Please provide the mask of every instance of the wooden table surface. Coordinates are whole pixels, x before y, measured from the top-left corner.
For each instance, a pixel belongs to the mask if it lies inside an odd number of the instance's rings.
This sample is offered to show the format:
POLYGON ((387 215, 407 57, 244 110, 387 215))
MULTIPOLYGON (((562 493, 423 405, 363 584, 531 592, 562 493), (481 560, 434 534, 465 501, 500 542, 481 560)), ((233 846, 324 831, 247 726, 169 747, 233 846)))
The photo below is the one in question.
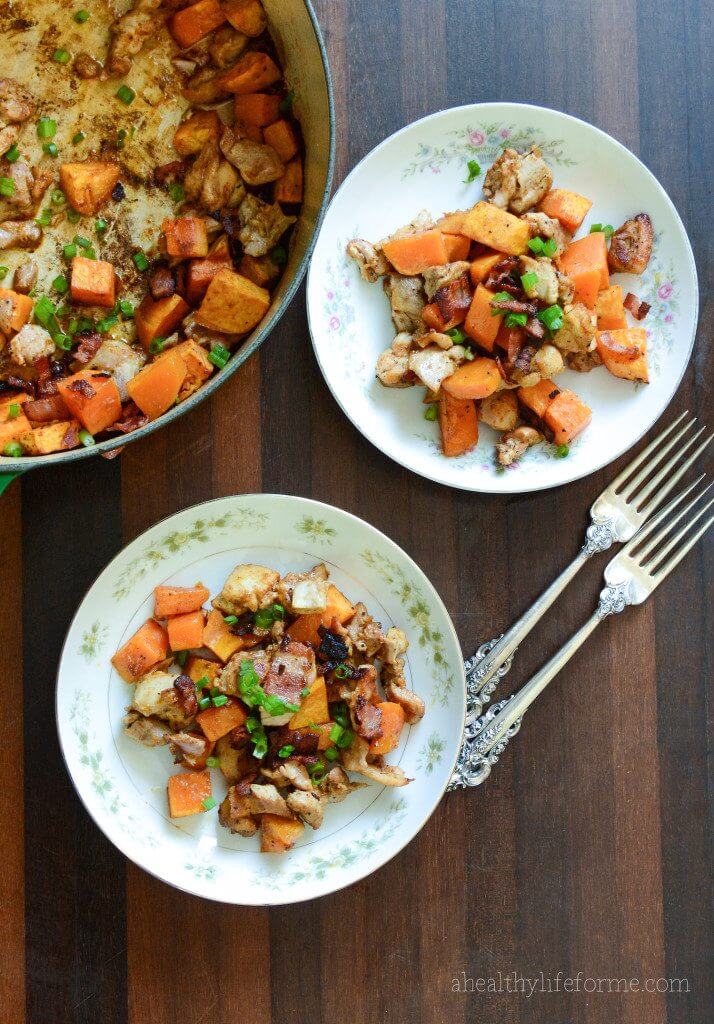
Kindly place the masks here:
MULTIPOLYGON (((4 1024, 204 1024, 342 1024, 468 1022, 548 1024, 701 1024, 712 1019, 710 861, 711 762, 707 763, 707 689, 711 682, 712 545, 700 545, 652 602, 606 623, 540 701, 486 787, 447 797, 417 839, 377 874, 330 898, 269 912, 203 903, 165 886, 125 861, 94 827, 75 796, 58 750, 53 703, 55 671, 65 630, 87 587, 121 546, 164 516, 211 497, 246 491, 285 492, 317 497, 360 515, 394 538, 420 563, 446 601, 467 654, 512 622, 574 554, 582 540, 586 509, 615 468, 556 491, 504 499, 454 492, 415 477, 380 455, 346 421, 324 386, 309 345, 303 288, 269 342, 210 402, 111 461, 97 460, 31 474, 0 500, 0 560, 4 578, 0 622, 6 693, 13 695, 0 744, 2 826, 0 836, 0 1020, 4 1024), (666 992, 592 993, 588 979, 681 979, 666 992)), ((604 128, 640 156, 669 191, 690 232, 698 262, 704 313, 695 355, 670 411, 712 412, 711 303, 712 33, 705 3, 654 4, 645 0, 397 0, 318 0, 317 9, 332 60, 338 124, 337 181, 382 138, 415 118, 444 107, 480 100, 520 100, 562 109, 604 128)), ((601 584, 602 560, 590 565, 519 656, 510 679, 519 684, 589 615, 601 584)))

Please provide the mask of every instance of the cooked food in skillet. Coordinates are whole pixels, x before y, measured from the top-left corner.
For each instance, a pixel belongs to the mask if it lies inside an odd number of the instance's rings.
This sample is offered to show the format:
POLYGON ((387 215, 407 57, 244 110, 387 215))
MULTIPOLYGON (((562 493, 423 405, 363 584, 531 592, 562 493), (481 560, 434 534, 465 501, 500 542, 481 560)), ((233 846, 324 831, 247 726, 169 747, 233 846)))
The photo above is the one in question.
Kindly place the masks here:
POLYGON ((192 587, 159 586, 155 590, 154 615, 112 657, 113 666, 134 691, 124 724, 129 737, 149 747, 167 746, 182 771, 168 778, 168 801, 171 817, 179 818, 212 810, 218 803, 213 788, 222 775, 228 788, 217 813, 222 826, 245 837, 260 833, 262 852, 282 852, 291 848, 306 826, 320 828, 327 804, 342 800, 363 784, 352 779, 348 773, 391 787, 402 787, 410 781, 399 766, 387 764, 384 757, 397 748, 403 727, 424 717, 424 702, 405 685, 403 656, 409 644, 403 631, 392 626, 385 633, 361 602, 354 604, 331 582, 325 565, 283 576, 269 567, 243 563, 234 569, 208 611, 209 590, 200 583, 192 587))
POLYGON ((301 134, 260 0, 140 0, 112 23, 103 20, 104 9, 69 9, 60 3, 16 3, 0 11, 0 193, 0 453, 12 457, 59 452, 134 430, 191 396, 229 361, 232 349, 263 319, 286 262, 289 235, 302 201, 301 134))
MULTIPOLYGON (((346 248, 368 282, 383 281, 397 335, 377 361, 376 376, 385 387, 425 386, 425 419, 438 420, 444 456, 460 456, 477 445, 479 420, 502 434, 495 451, 500 465, 513 465, 531 445, 552 439, 562 457, 568 454, 570 442, 588 426, 592 413, 574 391, 555 384, 553 378, 566 368, 585 373, 602 364, 615 377, 648 383, 646 329, 628 324, 627 312, 639 323, 650 308, 610 279, 610 273, 643 274, 653 247, 653 226, 647 213, 638 213, 615 231, 610 225, 592 224, 587 234, 575 238, 593 204, 582 195, 553 187, 552 172, 535 146, 523 153, 506 148, 485 174, 482 200, 469 210, 449 213, 436 222, 425 212, 378 244, 355 238, 346 248)), ((473 161, 468 174, 474 179, 481 171, 473 161)))

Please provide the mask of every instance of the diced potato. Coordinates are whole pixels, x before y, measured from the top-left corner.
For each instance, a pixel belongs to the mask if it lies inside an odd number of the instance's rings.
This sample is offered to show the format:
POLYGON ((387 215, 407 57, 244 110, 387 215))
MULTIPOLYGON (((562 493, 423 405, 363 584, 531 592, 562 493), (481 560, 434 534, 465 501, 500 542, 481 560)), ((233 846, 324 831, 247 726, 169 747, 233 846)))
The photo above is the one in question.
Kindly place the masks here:
POLYGON ((85 216, 96 214, 105 201, 109 199, 114 188, 119 179, 120 169, 115 163, 89 162, 79 163, 65 163, 60 168, 60 183, 70 205, 75 210, 85 216))
POLYGON ((470 238, 500 252, 512 255, 521 255, 527 251, 527 244, 530 238, 530 228, 528 223, 490 203, 481 201, 464 214, 460 232, 470 238))
POLYGON ((32 455, 43 455, 78 447, 80 443, 78 433, 82 426, 75 420, 68 420, 34 427, 20 437, 20 441, 26 453, 32 455))
POLYGON ((269 292, 236 272, 228 269, 223 269, 211 281, 205 296, 196 314, 196 322, 210 330, 231 334, 244 334, 256 326, 264 316, 270 305, 270 296, 269 292))
POLYGON ((303 823, 297 819, 281 817, 273 814, 261 814, 261 852, 276 853, 282 853, 292 848, 304 829, 303 823))
POLYGON ((218 142, 221 132, 221 121, 215 110, 197 110, 185 121, 181 123, 174 134, 173 145, 177 152, 183 157, 200 153, 212 139, 218 142))

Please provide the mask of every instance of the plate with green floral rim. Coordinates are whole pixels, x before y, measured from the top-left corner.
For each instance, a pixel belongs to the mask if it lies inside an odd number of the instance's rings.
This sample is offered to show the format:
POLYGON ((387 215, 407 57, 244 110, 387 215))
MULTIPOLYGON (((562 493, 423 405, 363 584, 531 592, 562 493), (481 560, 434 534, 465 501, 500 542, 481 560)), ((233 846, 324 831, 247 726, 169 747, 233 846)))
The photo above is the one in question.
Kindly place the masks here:
POLYGON ((308 316, 315 354, 329 388, 347 416, 374 445, 401 465, 439 483, 475 492, 520 493, 561 485, 601 469, 637 442, 665 410, 676 391, 691 356, 698 314, 697 276, 691 246, 675 206, 652 174, 630 151, 602 131, 567 114, 526 104, 484 103, 443 110, 407 126, 380 144, 349 174, 331 202, 312 257, 307 286, 308 316), (613 281, 652 305, 646 320, 650 384, 636 384, 612 377, 602 366, 587 374, 568 370, 556 378, 559 386, 574 389, 593 410, 592 424, 571 446, 565 458, 554 444, 532 446, 521 461, 504 470, 493 457, 497 434, 482 423, 478 446, 463 456, 448 459, 441 452, 438 425, 425 419, 421 388, 384 388, 374 376, 377 356, 392 343, 395 333, 383 288, 362 281, 356 264, 346 256, 345 245, 354 236, 377 242, 425 209, 434 216, 471 206, 482 197, 483 175, 504 147, 524 148, 538 144, 554 175, 554 186, 579 192, 594 202, 578 236, 588 232, 593 223, 618 225, 641 210, 651 214, 656 236, 652 257, 644 276, 613 275, 613 281), (467 184, 469 160, 478 163, 481 174, 467 184))
MULTIPOLYGON (((451 620, 437 592, 417 565, 391 540, 363 521, 336 508, 301 498, 283 495, 243 495, 218 499, 183 511, 157 524, 125 548, 106 568, 86 595, 69 629, 59 666, 56 705, 60 743, 70 776, 87 811, 107 837, 131 860, 163 881, 196 895, 228 903, 259 905, 285 904, 318 897, 356 881, 383 865, 417 834, 440 800, 451 775, 461 743, 465 712, 465 681, 462 654, 451 620), (166 582, 186 586, 201 579, 215 595, 236 563, 249 561, 270 565, 280 571, 303 570, 324 561, 333 580, 354 601, 361 600, 382 625, 403 627, 408 637, 407 671, 410 684, 424 699, 428 708, 422 721, 404 730, 399 748, 388 758, 414 780, 405 787, 390 789, 370 784, 341 803, 329 805, 321 830, 305 832, 294 849, 285 855, 260 854, 258 840, 232 836, 218 824, 217 809, 175 822, 167 816, 166 779, 176 770, 166 747, 146 749, 125 736, 121 721, 131 697, 130 688, 111 667, 110 657, 151 614, 153 587, 166 582)), ((212 768, 213 793, 219 803, 226 789, 220 772, 212 768)))

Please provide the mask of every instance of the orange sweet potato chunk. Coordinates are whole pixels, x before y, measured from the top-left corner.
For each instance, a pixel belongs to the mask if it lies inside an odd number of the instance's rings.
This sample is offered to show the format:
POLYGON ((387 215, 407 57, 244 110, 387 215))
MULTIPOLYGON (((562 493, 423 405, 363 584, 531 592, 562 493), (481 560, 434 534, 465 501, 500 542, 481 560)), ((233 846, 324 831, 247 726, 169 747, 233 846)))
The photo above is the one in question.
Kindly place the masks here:
POLYGON ((118 166, 112 163, 87 161, 82 163, 64 163, 60 168, 60 183, 70 205, 78 212, 86 216, 95 214, 109 197, 119 178, 120 171, 118 166))
POLYGON ((479 283, 476 288, 471 306, 465 319, 464 328, 466 334, 488 351, 492 352, 503 316, 494 312, 491 302, 495 293, 479 283))
POLYGON ((448 254, 443 233, 435 228, 427 231, 388 241, 383 244, 382 251, 397 272, 407 276, 413 276, 421 273, 429 267, 434 266, 444 266, 448 261, 448 254))
POLYGON ((544 415, 545 424, 553 431, 555 444, 567 444, 580 434, 587 427, 591 420, 591 411, 573 391, 563 390, 551 401, 544 415))
POLYGON ((27 400, 27 395, 23 393, 17 393, 3 397, 0 401, 0 451, 7 444, 20 438, 32 430, 32 425, 22 410, 22 403, 27 400), (14 406, 20 407, 17 415, 12 415, 15 411, 14 406))
POLYGON ((175 652, 189 650, 201 647, 204 627, 204 613, 198 610, 173 616, 167 619, 167 627, 170 649, 175 652))
POLYGON ((214 742, 246 722, 247 716, 245 708, 237 699, 229 697, 227 703, 221 707, 210 707, 196 715, 196 720, 207 739, 214 742))
POLYGON ((488 397, 500 388, 502 379, 496 361, 487 357, 477 357, 471 361, 464 363, 451 375, 442 382, 442 389, 454 397, 464 399, 480 399, 488 397))
POLYGON ((222 126, 220 119, 215 110, 197 110, 185 121, 181 123, 174 134, 173 145, 177 152, 182 156, 194 155, 202 151, 211 140, 219 141, 222 126))
POLYGON ((456 457, 469 451, 478 443, 478 415, 475 403, 472 399, 463 399, 455 397, 443 390, 438 405, 438 419, 441 435, 443 454, 448 457, 456 457))
POLYGON ((114 267, 111 263, 100 260, 91 260, 81 256, 75 256, 72 261, 70 289, 72 300, 81 304, 112 308, 116 300, 116 275, 114 267))
POLYGON ((311 686, 309 694, 301 701, 299 710, 294 713, 288 724, 291 729, 305 728, 312 724, 317 725, 327 723, 330 719, 328 704, 326 684, 323 676, 318 676, 311 686))
POLYGON ((235 95, 234 100, 234 111, 236 120, 248 125, 263 128, 271 124, 278 118, 280 111, 280 99, 278 95, 263 93, 253 93, 244 95, 235 95))
POLYGON ((215 331, 230 334, 243 334, 255 327, 266 313, 270 305, 270 296, 269 292, 231 269, 223 269, 211 280, 202 303, 196 313, 196 323, 215 331))
POLYGON ((197 2, 176 12, 169 20, 168 27, 171 34, 179 46, 184 49, 190 47, 213 31, 226 21, 226 16, 219 0, 199 0, 197 2))
POLYGON ((222 4, 225 14, 232 26, 245 35, 254 38, 262 34, 267 29, 267 18, 260 0, 223 0, 222 4))
POLYGON ((172 406, 177 399, 181 388, 188 372, 185 361, 175 349, 169 349, 153 362, 144 367, 139 373, 128 382, 127 389, 130 397, 144 414, 151 419, 155 419, 172 406))
POLYGON ((319 626, 329 627, 334 617, 343 625, 349 621, 355 613, 355 609, 345 596, 334 584, 330 584, 327 593, 327 606, 324 612, 299 615, 287 630, 289 636, 294 640, 318 646, 321 642, 318 630, 319 626))
POLYGON ((543 379, 535 385, 518 389, 516 393, 520 402, 540 419, 544 419, 547 409, 561 391, 550 379, 543 379))
POLYGON ((126 682, 135 683, 150 671, 153 667, 166 658, 168 650, 168 635, 166 630, 152 619, 149 619, 116 653, 111 660, 118 673, 126 682))
POLYGON ((577 231, 592 206, 592 202, 579 194, 561 189, 554 189, 549 192, 539 204, 539 210, 549 216, 558 220, 566 230, 573 232, 577 231))
POLYGON ((186 296, 190 303, 196 305, 202 300, 213 278, 223 269, 231 269, 233 265, 230 257, 222 257, 216 258, 209 256, 205 258, 193 260, 189 265, 186 277, 186 296))
POLYGON ((153 300, 150 295, 146 295, 135 311, 135 323, 138 336, 145 350, 149 350, 151 342, 156 338, 168 337, 188 313, 191 308, 179 294, 175 294, 169 297, 157 300, 153 300))
POLYGON ((304 827, 303 823, 297 819, 281 817, 273 814, 261 814, 261 853, 283 853, 292 848, 303 831, 304 827))
POLYGON ((167 792, 170 817, 179 818, 201 813, 205 811, 204 801, 209 799, 212 794, 211 776, 208 770, 198 772, 192 771, 176 775, 170 776, 168 780, 167 792))
POLYGON ((244 55, 235 66, 227 71, 217 79, 217 85, 221 90, 238 95, 243 95, 260 91, 280 81, 282 76, 279 68, 267 54, 259 52, 249 52, 244 55))
POLYGON ((18 332, 29 322, 33 308, 33 300, 30 296, 16 292, 10 289, 0 288, 0 301, 5 305, 10 302, 11 308, 7 308, 7 318, 12 332, 18 332))
POLYGON ((299 141, 294 125, 285 119, 281 119, 264 128, 264 142, 269 145, 277 152, 283 163, 288 163, 299 151, 299 141))
POLYGON ((168 218, 163 221, 162 228, 166 242, 166 251, 169 256, 183 259, 205 257, 208 253, 208 241, 206 225, 203 219, 199 217, 186 215, 176 218, 168 218))
POLYGON ((155 587, 154 592, 155 601, 154 614, 156 618, 166 618, 170 616, 179 615, 199 610, 208 599, 210 595, 208 588, 199 583, 192 587, 182 587, 165 585, 155 587))
POLYGON ((381 724, 382 736, 372 740, 370 744, 370 755, 375 756, 382 756, 389 753, 397 747, 405 721, 405 714, 403 708, 394 702, 385 701, 377 703, 377 707, 381 710, 382 716, 381 724))
POLYGON ((58 389, 68 410, 82 425, 92 435, 99 433, 121 418, 122 409, 119 391, 114 379, 109 375, 100 371, 84 370, 57 382, 58 389))
POLYGON ((300 156, 296 156, 287 163, 282 177, 274 183, 274 201, 287 204, 296 204, 301 202, 303 197, 303 164, 300 156))

